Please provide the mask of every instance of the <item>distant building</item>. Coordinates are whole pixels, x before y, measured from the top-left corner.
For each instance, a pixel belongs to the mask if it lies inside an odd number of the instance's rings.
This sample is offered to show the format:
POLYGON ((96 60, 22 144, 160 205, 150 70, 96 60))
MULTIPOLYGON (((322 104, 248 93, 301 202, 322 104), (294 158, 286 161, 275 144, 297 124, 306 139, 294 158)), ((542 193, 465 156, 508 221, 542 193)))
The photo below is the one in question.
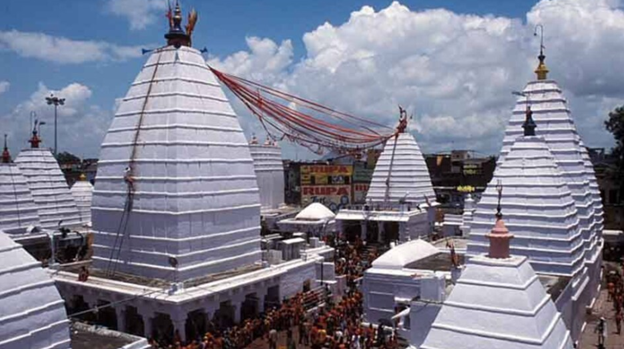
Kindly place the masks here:
POLYGON ((605 148, 588 148, 589 155, 594 168, 599 189, 603 204, 604 214, 604 225, 605 229, 621 230, 624 229, 624 192, 617 180, 617 176, 616 159, 610 154, 605 152, 605 148))
POLYGON ((491 179, 496 166, 497 159, 493 156, 485 157, 474 157, 470 151, 462 150, 454 150, 449 153, 426 154, 425 158, 437 199, 443 208, 450 209, 458 209, 463 207, 464 199, 467 193, 474 193, 477 199, 484 190, 487 184, 491 179))

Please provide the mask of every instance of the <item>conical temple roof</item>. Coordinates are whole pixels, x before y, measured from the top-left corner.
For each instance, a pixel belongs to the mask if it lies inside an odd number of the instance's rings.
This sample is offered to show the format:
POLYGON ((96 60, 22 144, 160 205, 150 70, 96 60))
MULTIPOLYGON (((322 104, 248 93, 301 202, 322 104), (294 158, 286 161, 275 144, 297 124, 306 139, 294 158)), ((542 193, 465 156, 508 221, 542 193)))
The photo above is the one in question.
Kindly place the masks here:
POLYGON ((39 212, 40 219, 42 227, 50 229, 55 229, 62 220, 62 225, 67 226, 80 224, 80 219, 77 207, 69 188, 57 162, 50 150, 42 148, 29 148, 21 151, 15 161, 22 173, 26 178, 34 200, 39 212))
POLYGON ((91 223, 91 206, 94 187, 91 183, 85 179, 82 179, 73 184, 70 190, 74 198, 80 214, 81 222, 84 223, 91 223))
POLYGON ((522 127, 525 117, 525 110, 528 102, 533 112, 533 118, 537 125, 537 134, 544 138, 551 151, 569 186, 579 214, 581 228, 585 242, 586 256, 589 259, 597 253, 597 243, 602 233, 602 204, 594 172, 587 151, 582 142, 573 121, 571 114, 561 90, 553 80, 539 80, 528 83, 523 92, 526 97, 519 98, 506 130, 499 162, 503 161, 515 139, 523 133, 522 127))
POLYGON ((255 172, 257 176, 260 193, 260 200, 263 209, 275 209, 284 203, 284 169, 280 147, 276 143, 272 143, 265 142, 263 145, 251 142, 249 146, 250 152, 253 159, 255 172))
POLYGON ((26 179, 22 174, 17 165, 13 163, 0 163, 0 229, 11 235, 15 230, 26 231, 19 228, 25 228, 29 226, 39 226, 41 225, 37 208, 33 198, 26 179))
POLYGON ((495 222, 494 214, 498 201, 498 193, 495 187, 499 180, 503 187, 501 206, 504 210, 506 224, 515 236, 511 243, 511 254, 528 256, 534 269, 539 272, 572 276, 576 275, 584 265, 583 260, 584 255, 583 242, 579 227, 579 219, 574 201, 564 175, 559 169, 544 139, 538 136, 523 136, 516 140, 503 162, 499 164, 474 213, 467 253, 475 255, 487 252, 489 244, 486 237, 495 222))
POLYGON ((318 202, 314 202, 309 205, 296 215, 295 219, 300 220, 331 220, 335 218, 335 214, 328 208, 324 205, 318 202))
POLYGON ((482 255, 474 257, 470 260, 454 288, 440 310, 423 344, 420 349, 448 349, 463 348, 467 349, 488 348, 523 349, 527 348, 562 349, 573 349, 571 337, 550 296, 545 291, 526 257, 511 256, 505 259, 493 259, 482 255))
POLYGON ((63 301, 55 287, 54 282, 42 268, 40 264, 21 247, 0 230, 0 258, 2 265, 0 272, 0 348, 57 349, 66 349, 70 347, 69 324, 63 301))
POLYGON ((389 139, 386 144, 383 151, 378 160, 375 168, 366 200, 368 202, 396 205, 401 201, 419 204, 426 202, 425 196, 431 202, 435 201, 435 195, 426 163, 420 149, 413 136, 408 133, 399 133, 398 137, 389 139))
POLYGON ((228 270, 260 261, 260 208, 258 184, 248 144, 232 107, 198 50, 185 46, 168 46, 154 51, 133 83, 118 109, 102 145, 92 205, 93 227, 96 231, 93 260, 96 267, 148 277, 183 280, 228 270))

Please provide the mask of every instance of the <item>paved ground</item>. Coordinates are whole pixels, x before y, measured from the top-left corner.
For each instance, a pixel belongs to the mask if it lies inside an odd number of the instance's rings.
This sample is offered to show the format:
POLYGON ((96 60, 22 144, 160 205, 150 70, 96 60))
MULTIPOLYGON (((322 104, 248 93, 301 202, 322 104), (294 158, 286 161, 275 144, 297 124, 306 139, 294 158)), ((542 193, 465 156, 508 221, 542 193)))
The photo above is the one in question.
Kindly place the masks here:
POLYGON ((624 332, 622 335, 618 335, 616 331, 616 327, 614 319, 615 315, 612 301, 607 301, 607 291, 603 288, 598 299, 595 304, 593 314, 587 317, 587 324, 579 342, 578 349, 593 349, 598 348, 597 342, 598 338, 594 331, 595 328, 600 317, 606 317, 608 333, 605 345, 606 349, 624 348, 624 332))

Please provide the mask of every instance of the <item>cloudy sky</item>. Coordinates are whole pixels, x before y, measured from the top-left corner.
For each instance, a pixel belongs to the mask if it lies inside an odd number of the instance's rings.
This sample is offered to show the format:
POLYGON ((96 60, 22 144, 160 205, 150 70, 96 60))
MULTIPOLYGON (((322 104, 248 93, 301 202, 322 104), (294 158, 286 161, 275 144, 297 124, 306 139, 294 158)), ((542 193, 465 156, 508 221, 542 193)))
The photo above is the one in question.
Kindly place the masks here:
MULTIPOLYGON (((533 76, 540 41, 532 35, 537 24, 544 25, 547 64, 568 99, 578 129, 588 147, 611 147, 612 139, 602 126, 607 113, 624 102, 624 6, 619 0, 544 0, 540 1, 460 0, 405 0, 398 2, 375 0, 325 0, 303 1, 279 0, 187 0, 182 2, 185 10, 195 6, 200 16, 194 37, 194 46, 208 48, 207 61, 222 70, 280 88, 330 107, 395 126, 398 103, 415 115, 410 127, 425 152, 468 149, 487 154, 497 154, 515 98, 510 92, 521 89, 533 76)), ((52 111, 43 98, 53 92, 68 101, 60 110, 59 147, 82 157, 98 157, 100 144, 114 114, 115 100, 124 96, 147 57, 141 55, 141 48, 152 48, 162 45, 167 25, 165 17, 166 0, 69 0, 52 2, 35 0, 2 0, 0 11, 0 132, 9 134, 12 152, 26 146, 31 112, 49 124, 43 127, 44 142, 52 147, 52 111)), ((234 103, 246 133, 260 133, 258 124, 238 103, 234 103)), ((285 157, 306 157, 304 150, 283 144, 285 157)))

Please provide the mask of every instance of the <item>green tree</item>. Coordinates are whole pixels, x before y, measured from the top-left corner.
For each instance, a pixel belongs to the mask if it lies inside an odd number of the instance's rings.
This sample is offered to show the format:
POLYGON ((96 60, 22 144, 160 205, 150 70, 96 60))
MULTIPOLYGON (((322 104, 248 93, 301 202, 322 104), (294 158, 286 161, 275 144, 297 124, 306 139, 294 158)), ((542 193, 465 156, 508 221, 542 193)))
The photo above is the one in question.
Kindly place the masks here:
POLYGON ((68 152, 62 152, 57 154, 57 161, 61 164, 69 164, 80 163, 81 159, 78 157, 68 152))
POLYGON ((612 155, 616 162, 616 172, 613 178, 620 184, 620 196, 624 191, 624 106, 618 107, 613 111, 609 113, 609 117, 605 122, 606 129, 613 134, 616 144, 614 148, 612 148, 612 155))

